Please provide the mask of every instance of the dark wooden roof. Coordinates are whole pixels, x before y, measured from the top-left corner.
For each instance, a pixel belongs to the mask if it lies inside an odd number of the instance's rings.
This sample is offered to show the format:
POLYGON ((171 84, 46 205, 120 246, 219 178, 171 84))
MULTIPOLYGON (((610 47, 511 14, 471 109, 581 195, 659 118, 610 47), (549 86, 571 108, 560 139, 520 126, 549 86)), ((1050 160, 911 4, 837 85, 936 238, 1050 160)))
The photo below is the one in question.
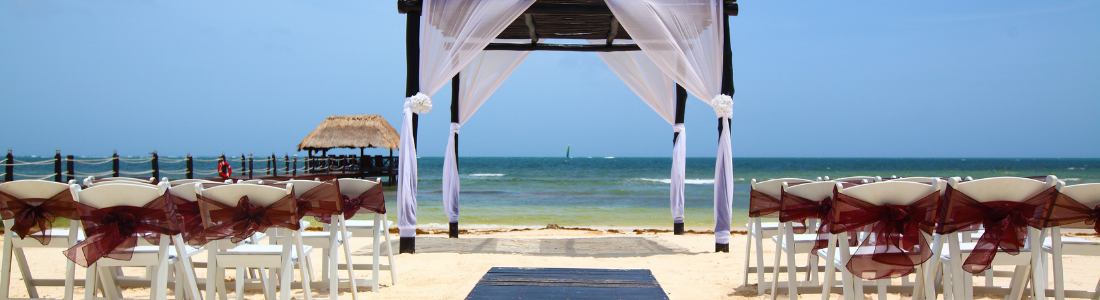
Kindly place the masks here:
MULTIPOLYGON (((507 50, 556 50, 554 49, 533 49, 535 41, 549 39, 567 39, 586 40, 593 39, 606 40, 609 46, 614 39, 630 39, 630 35, 616 20, 604 0, 536 0, 522 15, 511 23, 497 38, 502 39, 518 39, 531 40, 533 44, 520 47, 497 44, 492 45, 486 49, 507 50)), ((397 0, 399 13, 417 12, 421 10, 421 0, 397 0)), ((726 15, 736 16, 738 12, 738 6, 735 0, 722 0, 725 4, 726 15)), ((615 47, 621 50, 638 50, 636 45, 627 45, 623 47, 615 47)), ((585 51, 576 49, 584 47, 573 47, 565 46, 573 49, 567 51, 585 51)))

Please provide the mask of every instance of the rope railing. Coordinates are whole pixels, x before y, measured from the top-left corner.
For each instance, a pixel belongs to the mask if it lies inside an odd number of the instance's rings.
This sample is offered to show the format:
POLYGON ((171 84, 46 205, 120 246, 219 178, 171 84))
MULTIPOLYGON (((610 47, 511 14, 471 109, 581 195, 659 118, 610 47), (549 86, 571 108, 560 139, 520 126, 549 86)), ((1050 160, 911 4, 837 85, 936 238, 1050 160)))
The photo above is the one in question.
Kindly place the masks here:
POLYGON ((94 176, 95 177, 100 177, 113 175, 113 171, 108 171, 96 173, 86 173, 84 172, 74 171, 74 175, 76 175, 82 177, 94 176))
POLYGON ((150 174, 154 171, 152 170, 151 170, 136 172, 124 171, 120 170, 119 173, 125 175, 137 175, 150 174))
MULTIPOLYGON (((22 161, 17 159, 14 160, 15 163, 10 165, 14 166, 27 165, 46 165, 55 163, 55 160, 47 160, 31 162, 22 161)), ((7 164, 4 165, 7 166, 7 164)))
POLYGON ((168 159, 160 158, 158 163, 162 163, 169 164, 185 162, 186 161, 185 157, 184 159, 168 159))
POLYGON ((219 158, 209 159, 203 159, 193 158, 192 160, 195 162, 217 162, 221 160, 219 158))
POLYGON ((32 178, 32 180, 43 180, 47 178, 55 177, 58 174, 50 174, 43 176, 40 174, 32 175, 16 173, 14 173, 15 176, 28 177, 32 178), (35 178, 35 176, 42 176, 42 177, 35 178))
POLYGON ((160 173, 164 174, 181 175, 188 173, 186 169, 180 169, 178 170, 160 170, 160 173))
POLYGON ((150 162, 152 161, 152 157, 146 158, 121 158, 120 156, 119 160, 120 162, 131 163, 141 163, 150 162))
POLYGON ((197 170, 192 173, 199 175, 214 175, 218 173, 218 171, 217 170, 209 171, 197 171, 197 170))
POLYGON ((113 161, 113 158, 107 158, 103 159, 74 159, 70 161, 87 165, 95 165, 107 163, 113 161))

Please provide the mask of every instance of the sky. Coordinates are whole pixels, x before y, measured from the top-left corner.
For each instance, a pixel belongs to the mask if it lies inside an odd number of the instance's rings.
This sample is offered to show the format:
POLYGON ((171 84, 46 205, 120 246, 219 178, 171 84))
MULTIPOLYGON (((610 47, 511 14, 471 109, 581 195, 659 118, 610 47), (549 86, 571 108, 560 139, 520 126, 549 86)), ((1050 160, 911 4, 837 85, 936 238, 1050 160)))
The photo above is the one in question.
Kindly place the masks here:
MULTIPOLYGON (((11 148, 16 155, 52 155, 57 148, 65 155, 106 156, 116 149, 120 155, 211 155, 244 153, 294 155, 298 143, 329 115, 378 114, 399 130, 405 91, 405 15, 399 14, 394 0, 258 1, 211 1, 122 0, 80 1, 0 0, 0 147, 11 148)), ((732 139, 734 157, 983 157, 1092 158, 1100 156, 1100 1, 963 1, 941 2, 883 1, 781 1, 741 0, 740 15, 730 19, 735 87, 732 139)), ((531 54, 460 131, 461 156, 563 156, 568 145, 574 157, 671 157, 673 128, 651 110, 593 53, 539 52, 531 54)), ((690 157, 715 157, 718 121, 709 105, 691 96, 686 109, 687 146, 690 157)), ((420 117, 419 156, 442 156, 448 141, 450 86, 432 96, 436 109, 420 117)))

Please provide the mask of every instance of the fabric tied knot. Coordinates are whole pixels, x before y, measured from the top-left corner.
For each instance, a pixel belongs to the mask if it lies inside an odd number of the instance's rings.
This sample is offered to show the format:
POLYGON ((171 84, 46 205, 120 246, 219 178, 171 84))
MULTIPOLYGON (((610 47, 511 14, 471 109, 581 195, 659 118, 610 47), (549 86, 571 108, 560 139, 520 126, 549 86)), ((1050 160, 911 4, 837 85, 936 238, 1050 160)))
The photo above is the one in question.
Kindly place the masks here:
POLYGON ((77 203, 73 200, 71 191, 66 189, 48 198, 19 198, 0 190, 0 215, 5 219, 13 219, 12 232, 24 240, 29 235, 44 245, 50 243, 51 239, 48 233, 56 217, 68 218, 74 220, 80 220, 80 215, 77 209, 77 203))
POLYGON ((819 200, 814 200, 808 199, 788 193, 782 192, 780 202, 779 218, 780 222, 796 222, 803 226, 793 226, 792 231, 800 234, 806 232, 806 220, 811 219, 819 219, 819 224, 817 230, 817 239, 812 251, 828 247, 828 232, 832 225, 832 220, 831 216, 832 208, 831 199, 827 198, 819 200))
POLYGON ((450 132, 454 134, 458 134, 461 126, 459 123, 453 122, 451 123, 450 124, 450 132))
POLYGON ((1058 193, 1055 187, 1051 187, 1021 202, 1009 201, 995 201, 979 202, 948 185, 946 194, 948 198, 941 210, 944 214, 937 230, 942 234, 968 230, 979 224, 984 225, 985 231, 979 239, 970 255, 966 258, 962 266, 965 271, 976 274, 989 268, 998 251, 1002 251, 1016 256, 1024 245, 1028 234, 1027 227, 1041 228, 1048 225, 1048 210, 1058 193))
POLYGON ((419 92, 414 95, 406 98, 404 106, 405 109, 409 109, 413 113, 420 114, 427 113, 433 108, 431 97, 419 92))
POLYGON ((209 220, 205 224, 201 237, 197 237, 194 244, 204 244, 210 241, 229 238, 232 243, 238 243, 249 238, 254 234, 275 227, 297 230, 300 228, 297 215, 297 203, 292 194, 288 195, 266 207, 251 203, 247 195, 240 198, 236 206, 229 206, 212 199, 200 196, 200 206, 204 212, 208 212, 209 220))
POLYGON ((233 217, 236 223, 232 228, 237 231, 245 232, 252 231, 254 234, 256 228, 271 226, 272 225, 271 221, 267 218, 267 208, 259 205, 252 204, 249 200, 247 196, 242 196, 238 202, 238 209, 233 217))
POLYGON ((732 118, 732 107, 733 103, 731 95, 719 94, 714 97, 711 101, 711 105, 714 110, 719 118, 725 117, 726 118, 732 118))
POLYGON ((905 276, 915 271, 915 266, 919 265, 932 256, 924 234, 931 233, 935 222, 936 208, 939 198, 939 192, 934 192, 908 205, 893 205, 889 204, 878 206, 836 191, 835 195, 837 212, 833 230, 834 233, 865 230, 870 234, 859 245, 846 266, 856 276, 869 280, 905 276))
POLYGON ((673 126, 673 128, 674 132, 678 133, 682 133, 685 132, 685 125, 682 123, 678 123, 673 126))
MULTIPOLYGON (((370 188, 358 196, 342 194, 340 196, 340 213, 342 213, 345 219, 350 219, 362 209, 375 213, 382 214, 386 214, 385 201, 382 186, 379 184, 370 188)), ((319 218, 320 222, 331 223, 331 214, 323 219, 319 218)))
POLYGON ((1100 205, 1095 206, 1089 213, 1089 217, 1086 219, 1085 224, 1089 225, 1093 225, 1094 232, 1100 233, 1100 205))
POLYGON ((120 260, 131 260, 138 236, 155 245, 159 244, 159 235, 171 235, 179 233, 169 222, 165 198, 161 197, 148 203, 144 207, 124 206, 105 207, 101 209, 79 203, 78 208, 81 214, 81 221, 87 236, 85 240, 64 251, 64 255, 77 264, 86 267, 105 257, 120 260))

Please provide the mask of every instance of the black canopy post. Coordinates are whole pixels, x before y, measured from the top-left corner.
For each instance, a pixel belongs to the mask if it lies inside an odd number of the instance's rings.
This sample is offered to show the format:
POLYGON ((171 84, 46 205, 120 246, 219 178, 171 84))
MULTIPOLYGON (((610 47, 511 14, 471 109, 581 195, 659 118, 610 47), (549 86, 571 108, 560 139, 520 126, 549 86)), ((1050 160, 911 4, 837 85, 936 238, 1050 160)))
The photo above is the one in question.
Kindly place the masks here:
POLYGON ((4 181, 14 181, 14 165, 15 163, 12 151, 9 147, 5 160, 5 170, 4 181))
MULTIPOLYGON (((420 91, 419 80, 420 76, 419 71, 419 66, 420 48, 419 41, 420 21, 421 15, 420 11, 411 12, 406 13, 406 56, 407 68, 406 91, 407 97, 411 97, 420 91)), ((415 237, 400 237, 399 248, 399 253, 415 253, 415 237)), ((412 131, 414 142, 414 150, 416 146, 416 140, 418 128, 418 114, 414 113, 412 116, 412 131)))
MULTIPOLYGON (((684 119, 687 96, 687 91, 680 85, 676 83, 676 112, 675 123, 679 124, 684 123, 684 119)), ((682 221, 678 222, 674 222, 674 235, 684 235, 684 224, 682 221)), ((674 132, 674 145, 677 138, 678 138, 679 132, 674 132)))
MULTIPOLYGON (((732 52, 730 40, 729 15, 723 14, 725 24, 724 29, 724 46, 722 84, 722 94, 728 95, 732 97, 734 93, 732 62, 732 52)), ((723 244, 716 243, 715 252, 729 252, 729 243, 723 244)), ((722 127, 722 118, 719 118, 719 129, 720 137, 723 135, 729 135, 729 132, 723 132, 722 127)), ((731 120, 727 120, 731 126, 731 120)))
POLYGON ((249 154, 248 159, 248 179, 253 179, 253 159, 252 154, 249 154))
POLYGON ((160 176, 159 161, 159 157, 156 150, 155 149, 152 153, 151 163, 152 171, 152 177, 154 178, 154 182, 159 182, 160 176))
POLYGON ((193 158, 188 151, 186 158, 186 169, 185 178, 188 179, 193 179, 194 170, 193 165, 193 158))
MULTIPOLYGON (((459 123, 459 106, 461 86, 460 81, 460 75, 456 74, 453 78, 451 83, 452 89, 452 95, 450 109, 451 123, 459 123)), ((458 238, 459 231, 458 230, 458 222, 449 222, 449 238, 458 238)), ((456 171, 458 167, 458 133, 456 133, 454 146, 452 150, 455 156, 456 171)))
POLYGON ((67 177, 66 182, 75 178, 74 161, 74 156, 72 155, 68 155, 67 158, 66 162, 67 166, 67 177))

